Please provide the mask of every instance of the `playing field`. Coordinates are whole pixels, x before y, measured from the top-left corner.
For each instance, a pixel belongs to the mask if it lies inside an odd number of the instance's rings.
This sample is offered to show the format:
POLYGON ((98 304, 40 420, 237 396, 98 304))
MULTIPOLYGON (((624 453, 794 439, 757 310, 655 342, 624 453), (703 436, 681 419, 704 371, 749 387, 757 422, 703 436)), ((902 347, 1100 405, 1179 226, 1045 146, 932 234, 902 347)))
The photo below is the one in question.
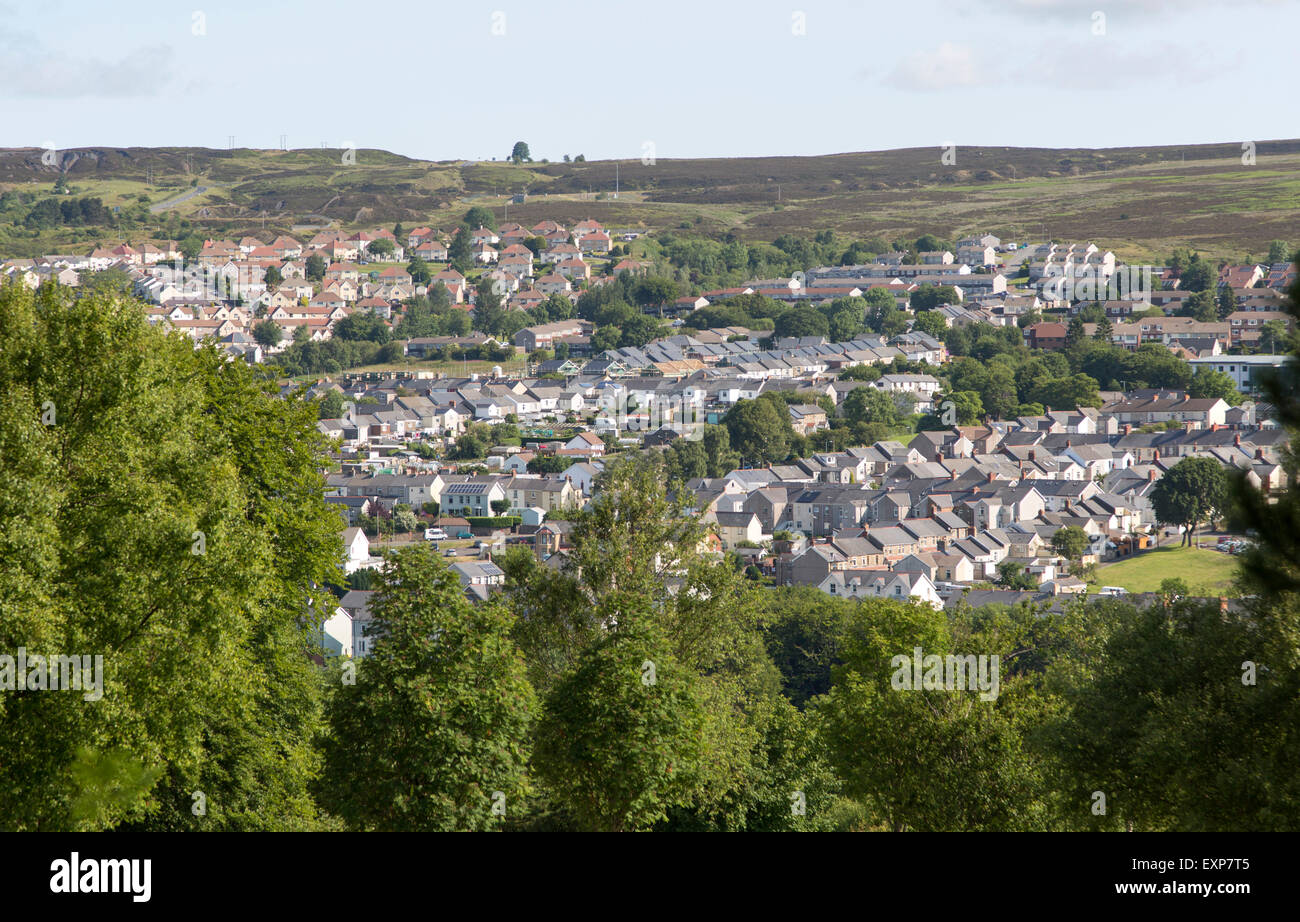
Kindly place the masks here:
POLYGON ((1132 593, 1158 591, 1163 580, 1174 578, 1183 580, 1195 595, 1237 595, 1232 584, 1237 571, 1237 560, 1230 555, 1213 550, 1180 547, 1169 547, 1143 553, 1133 558, 1099 567, 1094 591, 1102 586, 1120 586, 1132 593))

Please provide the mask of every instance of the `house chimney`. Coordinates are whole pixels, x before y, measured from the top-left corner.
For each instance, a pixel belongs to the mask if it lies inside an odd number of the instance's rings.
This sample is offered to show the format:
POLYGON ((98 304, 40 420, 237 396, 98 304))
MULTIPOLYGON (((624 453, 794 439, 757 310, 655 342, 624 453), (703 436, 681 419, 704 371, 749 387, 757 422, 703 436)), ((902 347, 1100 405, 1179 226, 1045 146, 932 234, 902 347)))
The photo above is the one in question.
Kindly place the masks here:
POLYGON ((1240 433, 1236 433, 1234 437, 1233 443, 1235 447, 1240 447, 1241 443, 1241 438, 1240 433))
POLYGON ((990 471, 987 476, 987 482, 992 483, 995 481, 996 475, 994 471, 990 471))
POLYGON ((1148 471, 1148 476, 1147 478, 1149 482, 1154 482, 1157 478, 1157 470, 1155 467, 1151 467, 1148 471))
POLYGON ((1255 454, 1255 458, 1258 460, 1264 460, 1264 448, 1257 448, 1255 454))
POLYGON ((959 477, 957 469, 953 469, 950 473, 950 480, 955 481, 959 477))
POLYGON ((1158 448, 1153 450, 1153 461, 1160 461, 1160 451, 1158 448))
POLYGON ((1072 447, 1072 440, 1068 439, 1067 440, 1065 444, 1065 448, 1069 448, 1072 447))
POLYGON ((1030 449, 1028 453, 1028 460, 1032 463, 1036 461, 1036 452, 1034 449, 1030 449))
POLYGON ((1123 427, 1123 434, 1126 436, 1132 433, 1132 425, 1126 423, 1123 427))

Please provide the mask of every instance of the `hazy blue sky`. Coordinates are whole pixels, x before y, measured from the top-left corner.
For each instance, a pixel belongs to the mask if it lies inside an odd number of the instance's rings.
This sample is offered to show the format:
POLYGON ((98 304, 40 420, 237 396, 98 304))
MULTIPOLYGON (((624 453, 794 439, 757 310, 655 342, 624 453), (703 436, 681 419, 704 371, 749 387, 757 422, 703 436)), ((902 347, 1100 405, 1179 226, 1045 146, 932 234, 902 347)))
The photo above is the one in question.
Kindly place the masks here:
POLYGON ((528 140, 534 157, 639 157, 649 141, 659 157, 814 154, 943 144, 1094 147, 1295 138, 1300 47, 1300 2, 1293 0, 904 0, 897 2, 610 0, 403 2, 87 2, 71 0, 0 2, 0 146, 205 146, 278 147, 282 133, 291 147, 355 144, 431 159, 506 157, 515 139, 528 140))

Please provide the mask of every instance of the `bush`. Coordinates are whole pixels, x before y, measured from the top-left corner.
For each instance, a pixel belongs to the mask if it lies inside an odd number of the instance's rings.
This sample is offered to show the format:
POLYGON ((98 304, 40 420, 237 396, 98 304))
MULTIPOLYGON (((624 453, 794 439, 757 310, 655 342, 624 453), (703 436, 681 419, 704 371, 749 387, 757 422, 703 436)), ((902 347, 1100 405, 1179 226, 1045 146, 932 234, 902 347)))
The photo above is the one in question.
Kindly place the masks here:
POLYGON ((520 516, 499 516, 491 517, 475 516, 465 518, 471 528, 489 528, 493 529, 506 528, 513 528, 521 524, 522 520, 520 516))

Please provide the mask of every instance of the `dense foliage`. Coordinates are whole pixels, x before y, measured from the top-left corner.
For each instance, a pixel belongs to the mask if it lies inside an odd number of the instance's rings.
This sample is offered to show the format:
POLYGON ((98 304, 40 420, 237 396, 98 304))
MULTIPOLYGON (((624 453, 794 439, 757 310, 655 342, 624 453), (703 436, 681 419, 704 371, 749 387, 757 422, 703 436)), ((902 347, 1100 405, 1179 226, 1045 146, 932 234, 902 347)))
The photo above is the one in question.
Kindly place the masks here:
MULTIPOLYGON (((115 296, 5 286, 0 295, 0 466, 7 488, 0 492, 0 653, 103 655, 103 698, 36 689, 0 693, 0 824, 9 829, 560 829, 635 830, 1294 829, 1300 822, 1295 726, 1300 715, 1300 562, 1295 493, 1269 504, 1242 482, 1223 504, 1259 532, 1243 575, 1255 594, 1240 610, 1170 592, 1141 608, 1115 599, 1046 612, 1027 606, 939 611, 903 600, 844 601, 811 590, 763 588, 716 547, 684 478, 726 472, 742 457, 794 446, 783 398, 767 394, 694 440, 610 462, 588 509, 570 514, 572 550, 541 564, 525 546, 497 556, 507 584, 492 603, 470 603, 440 557, 419 546, 353 583, 373 587, 372 655, 353 665, 311 655, 342 586, 338 515, 324 503, 318 402, 281 392, 253 368, 148 325, 139 306, 115 296), (900 687, 897 660, 918 650, 945 659, 999 657, 997 688, 900 687)), ((1008 406, 1079 374, 1075 356, 1025 356, 1000 334, 978 336, 999 349, 958 362, 956 392, 1008 406)), ((851 426, 889 425, 892 408, 867 396, 853 401, 851 426)), ((1300 421, 1291 390, 1275 396, 1288 426, 1300 421)), ((1077 535, 1063 531, 1057 543, 1071 557, 1081 553, 1077 535)), ((385 348, 362 337, 345 348, 385 348)))

